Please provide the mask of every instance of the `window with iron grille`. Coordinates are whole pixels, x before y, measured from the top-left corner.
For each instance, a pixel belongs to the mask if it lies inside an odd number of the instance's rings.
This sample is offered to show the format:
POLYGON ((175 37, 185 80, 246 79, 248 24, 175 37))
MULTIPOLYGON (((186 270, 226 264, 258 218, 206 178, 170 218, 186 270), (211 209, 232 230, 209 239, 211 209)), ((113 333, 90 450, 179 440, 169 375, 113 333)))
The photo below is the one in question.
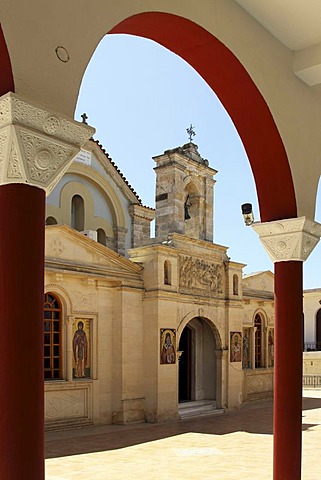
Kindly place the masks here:
POLYGON ((263 340, 262 335, 262 321, 261 317, 258 313, 255 317, 254 328, 255 326, 255 368, 259 368, 263 367, 262 348, 263 348, 262 341, 263 340))

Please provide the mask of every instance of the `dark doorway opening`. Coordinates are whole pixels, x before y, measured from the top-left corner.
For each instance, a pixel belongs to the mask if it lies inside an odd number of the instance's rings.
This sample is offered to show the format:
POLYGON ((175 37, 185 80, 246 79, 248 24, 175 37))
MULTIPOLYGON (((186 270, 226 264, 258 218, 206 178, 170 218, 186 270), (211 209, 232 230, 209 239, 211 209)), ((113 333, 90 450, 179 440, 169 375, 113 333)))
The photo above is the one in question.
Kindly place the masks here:
POLYGON ((192 400, 192 331, 189 327, 185 327, 182 333, 179 344, 179 351, 183 352, 181 355, 179 362, 179 402, 190 401, 192 400))
POLYGON ((317 313, 316 326, 316 350, 319 351, 321 350, 321 309, 319 309, 317 313))

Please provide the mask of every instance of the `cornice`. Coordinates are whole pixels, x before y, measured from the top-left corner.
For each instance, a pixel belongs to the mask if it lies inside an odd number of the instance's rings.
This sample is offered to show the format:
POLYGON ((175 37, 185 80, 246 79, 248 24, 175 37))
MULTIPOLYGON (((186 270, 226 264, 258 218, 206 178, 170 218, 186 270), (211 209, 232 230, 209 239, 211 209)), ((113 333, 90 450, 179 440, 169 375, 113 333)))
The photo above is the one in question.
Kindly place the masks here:
POLYGON ((93 128, 49 111, 42 106, 32 104, 11 92, 0 98, 0 185, 16 183, 26 184, 43 189, 49 194, 63 175, 82 146, 94 132, 93 128))
POLYGON ((273 262, 290 261, 305 261, 318 243, 321 235, 321 224, 303 217, 294 218, 262 223, 255 223, 251 226, 259 236, 264 247, 273 262))
POLYGON ((95 129, 88 125, 49 111, 44 107, 28 101, 17 95, 10 92, 0 98, 0 129, 10 125, 16 125, 30 128, 37 132, 46 135, 52 136, 57 140, 63 141, 79 147, 83 146, 88 139, 94 134, 95 129))

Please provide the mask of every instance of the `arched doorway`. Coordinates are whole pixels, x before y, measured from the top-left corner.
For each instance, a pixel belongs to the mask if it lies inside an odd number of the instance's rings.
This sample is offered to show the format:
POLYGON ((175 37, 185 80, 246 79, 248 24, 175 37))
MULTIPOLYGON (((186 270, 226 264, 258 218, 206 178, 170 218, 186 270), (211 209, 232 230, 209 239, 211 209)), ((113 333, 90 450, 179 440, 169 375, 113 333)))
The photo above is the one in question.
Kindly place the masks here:
POLYGON ((179 403, 201 401, 206 400, 215 402, 219 387, 216 379, 221 377, 217 371, 219 367, 216 356, 216 352, 219 348, 213 330, 214 326, 207 320, 200 317, 195 317, 186 325, 181 334, 178 349, 180 353, 179 364, 178 397, 179 403))

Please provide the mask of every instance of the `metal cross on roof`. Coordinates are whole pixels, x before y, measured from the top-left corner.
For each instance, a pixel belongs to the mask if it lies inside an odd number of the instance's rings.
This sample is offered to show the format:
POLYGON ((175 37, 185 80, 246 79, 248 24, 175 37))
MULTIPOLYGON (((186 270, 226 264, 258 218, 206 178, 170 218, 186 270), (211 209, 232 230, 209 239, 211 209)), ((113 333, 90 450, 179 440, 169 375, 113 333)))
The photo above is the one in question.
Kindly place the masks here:
POLYGON ((186 129, 187 133, 188 133, 190 142, 192 142, 192 139, 196 134, 194 130, 195 126, 194 128, 192 124, 190 124, 190 127, 186 129))
POLYGON ((81 115, 82 121, 82 123, 87 124, 87 121, 88 117, 86 113, 84 113, 81 115))

